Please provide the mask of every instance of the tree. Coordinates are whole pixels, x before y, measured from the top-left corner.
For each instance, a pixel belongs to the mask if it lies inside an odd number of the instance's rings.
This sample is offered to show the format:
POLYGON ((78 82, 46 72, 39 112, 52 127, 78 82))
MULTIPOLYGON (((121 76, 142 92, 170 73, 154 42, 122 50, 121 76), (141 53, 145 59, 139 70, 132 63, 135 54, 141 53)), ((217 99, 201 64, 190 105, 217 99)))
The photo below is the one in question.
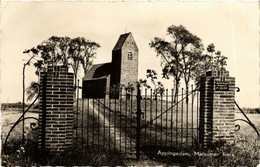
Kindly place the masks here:
POLYGON ((164 94, 165 90, 164 85, 159 81, 157 81, 158 77, 156 76, 158 75, 156 71, 155 70, 147 69, 146 75, 147 79, 143 79, 141 79, 138 81, 138 85, 139 84, 144 87, 149 89, 152 87, 147 83, 148 81, 146 80, 149 79, 150 79, 150 80, 153 85, 154 89, 152 89, 152 93, 154 96, 155 100, 157 99, 157 95, 161 95, 162 96, 164 94))
POLYGON ((226 70, 225 67, 227 65, 226 61, 227 57, 221 54, 221 51, 216 51, 215 49, 215 45, 212 43, 213 44, 209 44, 207 48, 207 54, 206 52, 205 56, 207 60, 204 61, 205 67, 208 70, 214 70, 219 71, 226 70))
MULTIPOLYGON (((146 76, 148 80, 149 79, 150 79, 154 87, 153 92, 153 93, 155 97, 155 99, 157 99, 157 95, 161 95, 161 97, 164 93, 165 89, 164 90, 164 85, 159 81, 157 81, 158 77, 156 76, 158 75, 156 71, 154 70, 152 70, 148 69, 147 72, 146 76)), ((150 88, 150 86, 146 86, 149 88, 150 88)))
POLYGON ((27 97, 27 101, 31 101, 39 92, 39 84, 37 82, 33 81, 32 81, 29 86, 29 87, 26 88, 27 97))
POLYGON ((67 59, 68 46, 70 41, 70 38, 68 37, 61 37, 53 36, 46 40, 44 41, 36 47, 40 55, 40 57, 38 57, 37 62, 34 63, 34 65, 36 69, 36 75, 39 75, 40 71, 44 68, 45 68, 49 65, 63 65, 67 66, 68 62, 67 64, 68 57, 67 59))
POLYGON ((96 51, 100 46, 98 43, 88 40, 83 37, 80 37, 72 39, 68 37, 61 37, 53 36, 48 39, 44 41, 35 48, 32 49, 34 50, 27 50, 23 53, 28 53, 31 51, 38 54, 39 52, 40 57, 37 57, 37 62, 33 63, 36 68, 36 75, 39 75, 39 72, 45 68, 49 65, 63 65, 68 67, 72 69, 74 73, 74 83, 76 87, 77 79, 79 70, 83 70, 85 75, 87 73, 92 64, 96 51))
POLYGON ((182 78, 184 79, 187 91, 190 80, 194 78, 194 72, 198 66, 198 63, 202 58, 201 54, 203 50, 203 46, 200 38, 188 31, 183 25, 176 26, 173 25, 167 28, 167 35, 171 38, 170 42, 158 37, 156 37, 149 43, 150 47, 156 51, 157 55, 161 57, 161 65, 163 69, 162 71, 165 79, 169 79, 171 76, 174 77, 175 92, 174 101, 175 101, 178 94, 178 89, 182 78))
POLYGON ((223 55, 222 55, 220 51, 216 51, 218 52, 215 52, 214 62, 213 63, 214 70, 219 71, 224 71, 226 70, 225 66, 227 65, 226 61, 227 57, 223 55))
POLYGON ((98 43, 88 40, 83 37, 79 37, 72 39, 68 37, 62 37, 52 36, 47 40, 38 45, 37 48, 41 56, 40 59, 33 65, 37 68, 36 73, 38 75, 40 70, 48 65, 62 65, 66 66, 71 67, 74 73, 74 78, 76 81, 78 72, 82 66, 85 75, 91 66, 93 59, 96 53, 96 51, 100 46, 98 43))
POLYGON ((220 51, 216 51, 215 46, 213 43, 207 46, 207 53, 203 55, 201 60, 198 64, 198 67, 196 68, 195 75, 195 81, 198 86, 199 84, 200 78, 205 75, 206 72, 209 71, 225 71, 226 69, 227 61, 226 63, 227 57, 223 55, 222 55, 220 51))
MULTIPOLYGON (((68 37, 61 37, 53 36, 48 39, 49 40, 44 41, 36 47, 41 55, 42 66, 43 65, 59 65, 57 64, 67 65, 67 61, 68 51, 69 44, 71 39, 68 37)), ((41 65, 40 67, 42 67, 41 65)))
POLYGON ((84 74, 86 74, 91 66, 93 61, 94 55, 95 57, 96 52, 95 52, 100 46, 98 43, 88 40, 82 37, 78 37, 71 40, 69 44, 68 55, 68 64, 72 69, 74 73, 74 82, 76 87, 78 71, 80 70, 80 67, 82 67, 84 71, 84 74))

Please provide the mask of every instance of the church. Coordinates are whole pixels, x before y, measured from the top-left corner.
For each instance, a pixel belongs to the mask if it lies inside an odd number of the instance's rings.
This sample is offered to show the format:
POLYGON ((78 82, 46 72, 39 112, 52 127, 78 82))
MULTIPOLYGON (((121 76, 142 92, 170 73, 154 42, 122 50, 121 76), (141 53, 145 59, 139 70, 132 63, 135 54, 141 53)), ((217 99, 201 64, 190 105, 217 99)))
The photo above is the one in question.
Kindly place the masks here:
MULTIPOLYGON (((111 93, 113 89, 122 85, 127 85, 131 84, 135 85, 138 80, 138 48, 131 32, 127 33, 120 35, 120 36, 112 51, 112 62, 100 64, 94 64, 88 72, 83 79, 83 98, 106 98, 111 97, 111 93)), ((115 96, 113 95, 114 98, 118 98, 119 93, 115 96)))

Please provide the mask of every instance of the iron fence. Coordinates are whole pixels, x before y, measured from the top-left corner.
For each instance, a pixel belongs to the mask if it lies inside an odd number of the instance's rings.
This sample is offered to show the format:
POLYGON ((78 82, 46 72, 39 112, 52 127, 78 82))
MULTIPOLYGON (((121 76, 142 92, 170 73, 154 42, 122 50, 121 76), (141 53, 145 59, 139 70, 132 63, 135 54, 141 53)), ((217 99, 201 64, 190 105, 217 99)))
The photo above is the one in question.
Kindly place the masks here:
POLYGON ((109 151, 116 151, 129 158, 140 158, 141 153, 148 156, 156 155, 158 150, 181 150, 192 147, 198 142, 198 136, 199 96, 198 91, 192 88, 188 93, 182 88, 175 100, 173 90, 166 89, 163 95, 155 95, 152 89, 143 89, 141 92, 140 88, 131 91, 124 89, 120 89, 118 96, 113 96, 117 98, 111 98, 111 95, 106 96, 106 98, 79 98, 78 94, 75 104, 75 141, 89 147, 95 147, 99 149, 106 149, 109 151))

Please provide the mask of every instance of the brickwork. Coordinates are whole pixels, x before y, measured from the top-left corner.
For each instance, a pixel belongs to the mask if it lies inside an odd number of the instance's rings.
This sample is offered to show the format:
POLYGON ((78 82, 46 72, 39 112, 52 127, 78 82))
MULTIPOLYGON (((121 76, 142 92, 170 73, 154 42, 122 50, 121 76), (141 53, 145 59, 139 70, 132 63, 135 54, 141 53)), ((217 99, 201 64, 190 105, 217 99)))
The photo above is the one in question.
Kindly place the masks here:
POLYGON ((132 34, 130 34, 125 42, 125 43, 122 48, 121 67, 121 71, 120 84, 127 85, 129 84, 127 83, 133 84, 135 87, 137 80, 138 82, 138 49, 136 45, 133 37, 132 34), (130 53, 132 54, 132 58, 130 61, 128 58, 128 54, 130 53))
POLYGON ((206 147, 213 143, 220 141, 220 140, 228 143, 229 144, 233 142, 234 138, 234 134, 235 126, 234 122, 235 118, 235 110, 234 106, 235 94, 235 77, 230 77, 228 71, 223 72, 217 71, 213 71, 211 72, 207 72, 206 76, 201 79, 200 86, 200 112, 199 139, 201 144, 206 147), (222 85, 219 83, 224 83, 224 87, 219 85, 222 85))
POLYGON ((124 43, 121 47, 117 49, 112 51, 112 65, 113 69, 111 75, 111 86, 120 84, 121 85, 128 85, 128 83, 133 84, 136 88, 136 83, 138 80, 138 48, 136 44, 132 34, 130 33, 124 42, 124 43), (129 54, 132 54, 131 59, 129 59, 129 54))
POLYGON ((40 105, 41 111, 39 115, 40 124, 39 125, 39 146, 44 147, 52 153, 59 153, 65 150, 69 146, 71 146, 73 138, 73 74, 68 72, 68 68, 64 66, 50 66, 47 68, 47 72, 41 72, 40 77, 40 105), (44 91, 46 92, 46 96, 44 96, 44 91), (44 82, 44 78, 46 78, 45 84, 44 82), (44 110, 44 105, 46 107, 44 110), (43 100, 46 99, 46 102, 43 100))

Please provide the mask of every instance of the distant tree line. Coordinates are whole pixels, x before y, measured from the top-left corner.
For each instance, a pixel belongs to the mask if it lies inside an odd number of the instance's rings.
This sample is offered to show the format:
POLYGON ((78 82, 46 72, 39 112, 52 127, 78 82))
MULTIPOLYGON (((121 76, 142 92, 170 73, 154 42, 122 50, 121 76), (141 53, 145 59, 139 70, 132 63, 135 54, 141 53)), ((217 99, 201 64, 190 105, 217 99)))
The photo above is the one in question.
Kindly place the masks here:
MULTIPOLYGON (((23 105, 22 102, 19 102, 15 103, 3 103, 1 104, 1 108, 4 110, 8 108, 15 108, 22 109, 23 105)), ((30 106, 28 105, 30 104, 25 104, 26 107, 30 106)))

